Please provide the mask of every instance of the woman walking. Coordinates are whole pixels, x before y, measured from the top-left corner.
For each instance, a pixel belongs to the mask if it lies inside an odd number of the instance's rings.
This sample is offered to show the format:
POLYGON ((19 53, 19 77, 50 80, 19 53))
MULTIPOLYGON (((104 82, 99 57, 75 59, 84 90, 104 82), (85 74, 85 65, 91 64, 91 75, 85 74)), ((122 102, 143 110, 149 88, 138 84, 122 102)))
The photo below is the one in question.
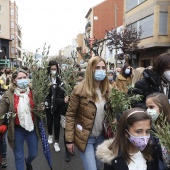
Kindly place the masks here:
MULTIPOLYGON (((14 71, 12 75, 11 84, 8 91, 4 93, 2 100, 0 104, 0 116, 1 116, 8 112, 12 112, 12 116, 9 118, 8 133, 8 142, 14 153, 15 163, 16 170, 24 170, 24 164, 26 164, 27 170, 31 170, 33 169, 31 164, 34 159, 36 158, 38 151, 38 138, 39 134, 38 129, 38 121, 37 116, 33 113, 32 108, 33 110, 34 106, 31 87, 30 89, 28 81, 29 82, 26 71, 21 69, 17 69, 19 70, 14 71), (26 142, 28 149, 28 155, 25 159, 24 150, 24 142, 26 142)), ((0 125, 1 125, 3 120, 0 120, 0 125)))
POLYGON ((103 122, 105 114, 104 111, 104 104, 107 102, 109 93, 109 85, 106 68, 106 64, 103 58, 96 56, 88 60, 88 65, 86 69, 85 80, 78 84, 73 91, 72 95, 71 93, 69 104, 66 115, 66 124, 65 135, 68 151, 73 154, 74 152, 74 143, 80 151, 81 156, 83 161, 84 167, 85 170, 99 170, 102 164, 98 160, 95 155, 96 148, 99 144, 103 142, 104 138, 102 122, 103 122))
POLYGON ((68 102, 68 98, 64 98, 64 92, 61 88, 61 82, 57 75, 58 73, 59 75, 59 70, 58 63, 55 61, 50 61, 48 66, 48 73, 50 81, 50 85, 49 83, 50 88, 49 93, 46 99, 45 104, 45 109, 46 113, 47 121, 48 138, 48 143, 51 144, 53 143, 53 138, 54 140, 54 148, 56 152, 59 152, 60 150, 59 144, 60 126, 60 110, 63 103, 67 103, 68 102), (54 138, 53 135, 53 127, 54 129, 54 138))

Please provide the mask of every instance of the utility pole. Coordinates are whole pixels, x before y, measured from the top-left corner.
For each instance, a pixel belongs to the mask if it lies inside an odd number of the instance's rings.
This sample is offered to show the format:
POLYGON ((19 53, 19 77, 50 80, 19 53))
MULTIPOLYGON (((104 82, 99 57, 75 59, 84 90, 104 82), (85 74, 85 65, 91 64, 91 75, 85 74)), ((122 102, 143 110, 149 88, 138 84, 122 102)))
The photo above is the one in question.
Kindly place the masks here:
MULTIPOLYGON (((117 33, 117 4, 115 3, 114 7, 115 21, 115 27, 117 33)), ((116 56, 115 59, 115 67, 117 67, 117 46, 115 49, 116 54, 114 55, 116 56)))
POLYGON ((115 11, 114 9, 115 17, 115 30, 117 27, 117 5, 116 3, 114 7, 115 11))

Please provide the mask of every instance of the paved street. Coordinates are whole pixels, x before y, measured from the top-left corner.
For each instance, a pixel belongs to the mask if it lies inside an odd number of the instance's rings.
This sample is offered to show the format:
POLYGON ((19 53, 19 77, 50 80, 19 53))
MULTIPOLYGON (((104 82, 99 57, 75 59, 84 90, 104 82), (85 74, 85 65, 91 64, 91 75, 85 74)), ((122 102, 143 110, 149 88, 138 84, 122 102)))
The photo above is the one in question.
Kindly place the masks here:
MULTIPOLYGON (((53 144, 50 145, 51 149, 53 165, 53 170, 83 170, 81 158, 80 157, 77 148, 74 156, 71 156, 71 161, 67 163, 66 161, 65 163, 65 152, 63 140, 63 130, 61 127, 60 140, 60 145, 61 151, 57 153, 54 150, 53 144)), ((32 165, 34 170, 50 170, 50 168, 48 166, 47 162, 43 153, 42 147, 41 145, 41 141, 39 141, 39 152, 37 158, 33 161, 32 165)), ((15 170, 14 163, 14 158, 12 149, 8 146, 7 158, 8 160, 8 167, 3 170, 15 170)), ((26 150, 26 147, 25 148, 26 150)))

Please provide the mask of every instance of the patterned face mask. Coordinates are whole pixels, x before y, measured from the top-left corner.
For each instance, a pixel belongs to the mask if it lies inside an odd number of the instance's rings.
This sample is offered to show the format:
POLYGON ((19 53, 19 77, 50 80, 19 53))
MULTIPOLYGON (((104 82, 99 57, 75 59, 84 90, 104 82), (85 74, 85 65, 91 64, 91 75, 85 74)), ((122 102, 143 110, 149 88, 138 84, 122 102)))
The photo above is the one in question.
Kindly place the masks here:
POLYGON ((141 151, 143 151, 147 145, 150 138, 150 134, 149 136, 144 136, 136 137, 132 135, 126 130, 130 136, 131 137, 127 137, 128 139, 132 144, 133 145, 139 149, 141 151))

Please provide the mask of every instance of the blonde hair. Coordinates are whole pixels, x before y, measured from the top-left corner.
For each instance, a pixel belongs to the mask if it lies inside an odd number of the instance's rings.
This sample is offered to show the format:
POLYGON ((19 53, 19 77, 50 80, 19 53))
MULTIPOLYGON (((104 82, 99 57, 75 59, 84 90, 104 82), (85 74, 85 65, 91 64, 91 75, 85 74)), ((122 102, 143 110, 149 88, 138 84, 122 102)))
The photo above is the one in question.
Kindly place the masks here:
MULTIPOLYGON (((95 70, 96 67, 99 62, 103 61, 105 64, 106 66, 106 63, 104 59, 98 56, 95 56, 91 58, 88 62, 87 68, 86 69, 85 78, 86 92, 88 95, 93 97, 94 101, 97 101, 98 100, 98 96, 96 92, 96 90, 94 86, 95 82, 94 76, 95 70)), ((104 98, 108 99, 109 83, 107 75, 107 68, 106 71, 106 76, 104 80, 102 81, 101 82, 100 87, 99 87, 101 91, 102 97, 106 97, 104 98)))
POLYGON ((133 78, 132 81, 132 87, 134 87, 135 83, 139 80, 143 78, 143 71, 146 69, 143 67, 139 67, 135 69, 134 72, 133 78))

